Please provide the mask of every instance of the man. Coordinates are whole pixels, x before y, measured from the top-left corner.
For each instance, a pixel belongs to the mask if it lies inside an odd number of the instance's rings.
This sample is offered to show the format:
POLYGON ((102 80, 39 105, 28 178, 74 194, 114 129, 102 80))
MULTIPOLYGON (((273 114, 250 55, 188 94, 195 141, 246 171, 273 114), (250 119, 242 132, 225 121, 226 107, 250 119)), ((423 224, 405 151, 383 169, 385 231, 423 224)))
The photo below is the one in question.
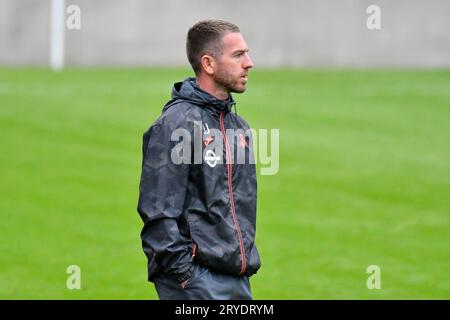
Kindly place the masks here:
POLYGON ((251 150, 251 136, 242 134, 229 137, 229 132, 249 132, 249 127, 243 119, 231 111, 234 101, 230 92, 243 93, 246 89, 248 72, 253 65, 248 53, 248 47, 236 25, 222 20, 208 20, 198 22, 187 32, 187 56, 196 76, 175 84, 172 91, 172 99, 164 106, 162 114, 143 136, 143 158, 138 211, 144 223, 141 236, 144 251, 148 259, 149 281, 153 281, 160 299, 252 299, 249 279, 260 267, 260 260, 254 241, 255 236, 257 187, 255 167, 251 150), (236 162, 235 156, 238 152, 245 157, 236 162))

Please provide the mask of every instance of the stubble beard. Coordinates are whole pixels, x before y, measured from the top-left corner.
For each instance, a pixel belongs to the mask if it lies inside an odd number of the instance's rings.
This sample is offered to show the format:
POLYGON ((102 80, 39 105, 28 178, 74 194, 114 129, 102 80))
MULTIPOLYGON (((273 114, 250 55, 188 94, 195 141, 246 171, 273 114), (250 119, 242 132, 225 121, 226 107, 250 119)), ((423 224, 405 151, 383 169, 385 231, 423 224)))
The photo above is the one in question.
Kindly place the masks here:
POLYGON ((240 81, 240 77, 236 78, 238 79, 234 79, 231 75, 227 73, 223 70, 219 71, 221 72, 218 72, 215 78, 215 82, 222 87, 229 93, 233 92, 236 93, 243 93, 246 89, 245 85, 240 87, 239 88, 238 82, 240 81))

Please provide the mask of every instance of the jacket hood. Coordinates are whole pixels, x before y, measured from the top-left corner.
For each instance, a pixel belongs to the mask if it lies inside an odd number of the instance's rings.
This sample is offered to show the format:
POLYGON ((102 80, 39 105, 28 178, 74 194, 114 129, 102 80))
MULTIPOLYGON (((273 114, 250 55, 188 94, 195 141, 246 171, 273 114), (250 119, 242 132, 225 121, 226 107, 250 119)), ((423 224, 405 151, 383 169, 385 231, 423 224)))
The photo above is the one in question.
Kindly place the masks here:
POLYGON ((182 82, 178 82, 174 84, 172 91, 172 100, 167 103, 164 107, 163 112, 167 110, 171 106, 175 100, 181 99, 202 106, 209 106, 215 109, 220 112, 230 112, 233 105, 235 105, 235 102, 230 93, 228 100, 221 100, 213 96, 207 92, 203 90, 197 85, 195 77, 191 77, 186 79, 182 82))

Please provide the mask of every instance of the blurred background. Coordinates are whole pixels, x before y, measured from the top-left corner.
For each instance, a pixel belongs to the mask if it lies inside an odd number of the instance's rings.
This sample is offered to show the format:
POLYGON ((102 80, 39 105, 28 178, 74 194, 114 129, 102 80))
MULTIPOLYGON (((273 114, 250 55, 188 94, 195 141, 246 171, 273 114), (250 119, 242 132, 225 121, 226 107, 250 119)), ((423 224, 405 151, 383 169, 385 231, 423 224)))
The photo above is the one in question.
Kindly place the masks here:
POLYGON ((440 0, 375 0, 259 1, 103 0, 0 0, 0 215, 0 299, 156 299, 154 286, 147 282, 146 259, 141 249, 140 234, 142 223, 136 210, 140 175, 142 134, 160 114, 163 104, 169 99, 172 84, 193 75, 185 55, 185 39, 188 28, 201 19, 223 18, 240 26, 256 68, 250 73, 247 93, 235 96, 240 114, 256 129, 280 129, 279 170, 276 175, 258 177, 258 222, 256 239, 263 266, 251 280, 254 299, 450 299, 450 240, 449 225, 450 203, 450 1, 440 0), (72 271, 70 265, 80 267, 79 289, 71 289, 72 271), (379 266, 378 285, 373 288, 372 265, 379 266))
MULTIPOLYGON (((207 18, 221 18, 230 20, 239 25, 247 40, 258 67, 446 67, 450 64, 449 20, 450 4, 447 0, 412 0, 388 1, 349 0, 331 1, 327 0, 309 1, 285 0, 278 2, 268 0, 256 1, 215 1, 197 0, 188 2, 176 0, 160 1, 131 0, 126 2, 115 0, 65 0, 65 6, 76 5, 80 8, 80 29, 65 29, 65 57, 67 66, 186 66, 185 39, 188 28, 196 21, 207 18), (380 9, 381 30, 368 30, 366 23, 370 15, 366 11, 370 5, 377 5, 380 9)), ((0 5, 0 64, 48 66, 50 54, 52 5, 51 0, 1 0, 0 5)), ((70 22, 71 10, 64 15, 70 22)))

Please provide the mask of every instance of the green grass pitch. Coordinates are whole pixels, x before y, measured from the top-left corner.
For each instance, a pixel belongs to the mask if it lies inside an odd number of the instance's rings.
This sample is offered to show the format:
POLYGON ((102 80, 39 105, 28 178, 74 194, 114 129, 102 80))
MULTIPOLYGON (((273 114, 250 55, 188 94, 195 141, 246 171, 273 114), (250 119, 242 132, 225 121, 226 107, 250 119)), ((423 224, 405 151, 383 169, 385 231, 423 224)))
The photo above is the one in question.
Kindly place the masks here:
MULTIPOLYGON (((450 299, 450 70, 377 70, 256 70, 250 73, 248 91, 242 95, 235 95, 238 112, 255 128, 280 128, 280 168, 277 175, 259 176, 257 241, 263 266, 251 280, 254 299, 450 299), (381 269, 381 290, 369 290, 366 285, 368 265, 378 265, 381 269)), ((172 83, 191 75, 188 69, 71 69, 56 73, 41 69, 0 68, 0 205, 1 221, 0 244, 0 299, 153 299, 157 297, 153 287, 146 279, 146 262, 140 242, 141 221, 136 210, 141 160, 141 135, 161 112, 162 105, 168 100, 172 83), (66 286, 68 265, 78 265, 81 269, 81 290, 68 290, 66 286)))

